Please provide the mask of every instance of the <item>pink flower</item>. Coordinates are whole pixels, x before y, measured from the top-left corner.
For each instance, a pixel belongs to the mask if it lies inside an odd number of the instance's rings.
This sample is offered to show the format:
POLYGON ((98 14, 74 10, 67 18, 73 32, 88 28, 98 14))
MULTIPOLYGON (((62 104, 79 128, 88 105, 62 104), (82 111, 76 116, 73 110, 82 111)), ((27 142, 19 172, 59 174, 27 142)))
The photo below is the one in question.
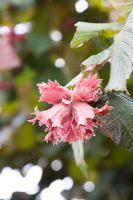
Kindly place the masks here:
POLYGON ((35 118, 29 121, 33 123, 38 122, 40 126, 46 125, 44 126, 48 127, 44 130, 48 132, 45 138, 46 141, 50 141, 53 143, 57 143, 62 141, 71 143, 79 140, 84 141, 88 140, 95 135, 93 128, 101 124, 96 118, 97 115, 105 115, 113 108, 106 103, 103 107, 99 109, 98 108, 94 108, 88 103, 96 102, 100 97, 102 93, 100 86, 101 80, 97 79, 96 76, 90 76, 87 78, 81 78, 73 90, 68 90, 67 88, 63 87, 56 81, 55 82, 49 81, 48 84, 44 83, 38 85, 39 91, 41 95, 40 97, 40 101, 45 101, 53 105, 53 107, 45 111, 39 111, 36 107, 34 112, 35 118))
POLYGON ((14 47, 12 46, 14 45, 11 45, 7 37, 5 35, 4 37, 0 37, 0 47, 1 51, 0 56, 0 71, 3 70, 7 70, 15 68, 17 68, 21 65, 21 61, 16 52, 14 47))

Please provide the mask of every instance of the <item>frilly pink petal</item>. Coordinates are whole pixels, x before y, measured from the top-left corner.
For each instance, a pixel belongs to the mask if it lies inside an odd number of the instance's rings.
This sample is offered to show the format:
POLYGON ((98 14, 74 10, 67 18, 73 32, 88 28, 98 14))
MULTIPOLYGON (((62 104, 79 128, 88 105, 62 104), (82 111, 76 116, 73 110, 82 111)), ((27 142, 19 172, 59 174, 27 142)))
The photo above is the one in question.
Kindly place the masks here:
POLYGON ((102 108, 98 109, 99 108, 94 108, 95 115, 96 114, 100 116, 103 116, 107 114, 111 111, 113 107, 108 105, 108 101, 102 108))
POLYGON ((86 78, 81 78, 76 85, 75 89, 74 90, 78 89, 78 87, 87 87, 87 88, 95 90, 95 89, 99 88, 102 80, 100 79, 98 79, 97 80, 96 75, 92 75, 94 76, 89 76, 86 78))
POLYGON ((94 110, 93 109, 90 105, 85 102, 75 102, 74 101, 73 106, 72 114, 77 123, 77 126, 82 125, 86 125, 87 123, 86 119, 93 119, 95 116, 94 110))
POLYGON ((64 108, 60 110, 62 111, 55 114, 49 119, 51 119, 51 123, 49 127, 49 133, 46 135, 45 139, 46 141, 50 141, 55 144, 55 143, 64 142, 68 142, 70 143, 75 142, 80 140, 84 141, 94 136, 95 135, 93 129, 93 128, 97 126, 95 122, 93 122, 93 118, 95 117, 95 114, 92 107, 87 104, 88 103, 82 102, 75 102, 71 104, 73 105, 64 105, 64 108), (56 122, 61 122, 59 123, 56 122))
POLYGON ((40 84, 38 84, 39 91, 41 95, 40 97, 40 101, 44 101, 49 103, 52 104, 56 104, 62 101, 63 99, 68 100, 70 99, 70 93, 68 89, 64 87, 60 86, 60 84, 56 81, 52 82, 54 81, 49 81, 48 84, 44 83, 40 84))
POLYGON ((40 126, 44 125, 48 126, 57 127, 62 127, 62 120, 65 116, 69 114, 69 110, 67 106, 61 103, 54 105, 53 107, 45 111, 39 111, 38 108, 35 108, 35 110, 33 114, 35 115, 35 118, 31 120, 29 121, 33 123, 34 123, 38 121, 40 126))
POLYGON ((84 141, 82 142, 86 141, 95 136, 95 134, 93 128, 98 126, 96 125, 95 121, 94 123, 92 119, 87 119, 87 121, 86 125, 82 125, 78 126, 77 125, 76 121, 74 119, 71 123, 71 126, 69 126, 70 128, 66 138, 65 141, 71 143, 78 141, 84 141))
POLYGON ((81 79, 77 84, 74 89, 73 92, 72 100, 75 101, 83 101, 90 102, 95 101, 93 102, 97 101, 101 94, 101 89, 99 88, 100 86, 101 80, 96 78, 96 76, 90 76, 87 78, 81 78, 81 79))
POLYGON ((96 123, 91 120, 88 120, 89 125, 85 126, 81 125, 77 127, 77 123, 73 120, 71 121, 67 120, 63 125, 63 127, 62 128, 58 127, 50 127, 49 129, 49 133, 46 135, 45 140, 46 142, 50 141, 54 144, 56 144, 60 142, 67 142, 72 143, 78 141, 83 141, 83 142, 89 139, 95 135, 93 128, 96 127, 96 123))
POLYGON ((30 120, 28 120, 28 121, 34 124, 38 121, 42 122, 41 121, 42 117, 42 113, 43 112, 39 111, 40 110, 36 107, 35 106, 34 113, 30 113, 36 116, 32 119, 30 120))

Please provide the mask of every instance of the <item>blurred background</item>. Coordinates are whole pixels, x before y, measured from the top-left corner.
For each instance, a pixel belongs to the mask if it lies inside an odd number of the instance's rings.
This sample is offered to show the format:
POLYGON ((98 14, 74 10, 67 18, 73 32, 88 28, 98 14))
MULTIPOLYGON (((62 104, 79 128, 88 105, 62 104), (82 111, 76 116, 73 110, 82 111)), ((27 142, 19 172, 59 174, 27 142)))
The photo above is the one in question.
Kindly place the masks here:
MULTIPOLYGON (((85 157, 88 167, 88 179, 86 179, 74 161, 72 150, 70 145, 66 143, 61 143, 57 145, 48 144, 44 142, 44 131, 36 125, 32 126, 27 120, 37 104, 40 110, 48 109, 48 105, 44 103, 38 103, 39 95, 36 84, 43 81, 56 80, 64 85, 80 72, 80 63, 85 59, 91 55, 99 52, 112 44, 112 39, 107 39, 100 36, 91 40, 81 47, 74 49, 70 49, 70 42, 75 31, 74 24, 79 21, 92 22, 104 22, 115 21, 120 17, 118 12, 109 4, 109 1, 93 0, 0 0, 0 199, 3 200, 97 200, 133 200, 133 153, 127 151, 119 148, 101 134, 97 132, 97 137, 90 140, 85 146, 85 157)), ((104 79, 103 86, 107 83, 109 72, 109 65, 100 71, 100 76, 104 79)), ((128 85, 131 96, 133 93, 133 88, 131 87, 133 80, 130 80, 128 85)))

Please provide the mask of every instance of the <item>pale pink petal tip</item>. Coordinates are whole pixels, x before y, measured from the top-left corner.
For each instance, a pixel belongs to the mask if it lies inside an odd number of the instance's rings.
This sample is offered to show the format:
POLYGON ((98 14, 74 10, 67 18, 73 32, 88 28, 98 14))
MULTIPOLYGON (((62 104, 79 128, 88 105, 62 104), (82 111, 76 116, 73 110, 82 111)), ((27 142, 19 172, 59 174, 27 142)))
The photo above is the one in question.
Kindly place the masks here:
POLYGON ((98 109, 99 108, 95 108, 94 110, 96 115, 97 113, 99 116, 103 116, 109 113, 113 108, 113 107, 108 105, 108 101, 103 107, 98 109))
POLYGON ((32 123, 33 124, 34 124, 38 121, 39 122, 41 120, 42 116, 41 112, 39 111, 37 107, 35 107, 34 111, 35 112, 30 114, 34 115, 36 116, 32 119, 30 120, 27 120, 32 123))
POLYGON ((95 74, 94 76, 90 76, 87 78, 81 78, 75 87, 73 91, 73 100, 78 101, 95 102, 96 102, 101 95, 102 91, 101 92, 100 86, 101 80, 96 78, 95 74))

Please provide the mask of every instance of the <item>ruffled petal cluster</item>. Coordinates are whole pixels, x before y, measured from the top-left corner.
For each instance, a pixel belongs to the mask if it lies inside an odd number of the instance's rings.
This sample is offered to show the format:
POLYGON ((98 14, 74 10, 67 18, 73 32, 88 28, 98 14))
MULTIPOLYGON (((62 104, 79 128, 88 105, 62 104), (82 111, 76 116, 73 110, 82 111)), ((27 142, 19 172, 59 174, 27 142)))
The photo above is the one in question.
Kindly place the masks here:
POLYGON ((101 80, 97 79, 96 76, 90 76, 87 78, 81 78, 72 91, 68 90, 67 88, 63 87, 56 81, 50 81, 46 84, 47 83, 38 84, 39 91, 41 96, 40 97, 40 101, 45 101, 53 105, 51 108, 45 111, 39 111, 36 107, 34 112, 35 118, 29 121, 33 123, 38 122, 40 126, 44 126, 46 127, 45 131, 48 133, 45 138, 46 141, 51 141, 53 144, 61 142, 67 142, 72 143, 78 141, 84 141, 88 140, 95 135, 94 128, 102 124, 96 119, 97 114, 102 116, 108 113, 112 108, 107 102, 101 109, 91 107, 90 103, 96 102, 100 97, 102 93, 100 86, 101 80))
POLYGON ((38 84, 39 91, 41 96, 40 97, 40 101, 44 101, 49 103, 52 104, 56 104, 60 102, 64 99, 68 100, 69 98, 70 100, 70 92, 67 88, 60 86, 60 84, 56 81, 52 82, 54 81, 49 81, 48 84, 44 83, 40 84, 38 84))

